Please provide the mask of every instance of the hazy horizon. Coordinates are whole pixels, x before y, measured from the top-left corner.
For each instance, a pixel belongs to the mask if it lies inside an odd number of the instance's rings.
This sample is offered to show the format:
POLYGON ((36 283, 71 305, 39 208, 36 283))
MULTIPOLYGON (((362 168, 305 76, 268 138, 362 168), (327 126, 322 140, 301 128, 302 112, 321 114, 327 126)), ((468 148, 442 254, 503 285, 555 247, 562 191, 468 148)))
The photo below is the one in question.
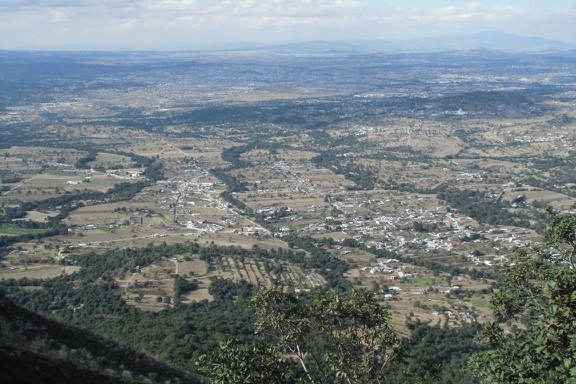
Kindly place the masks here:
POLYGON ((193 0, 0 0, 0 50, 19 49, 152 50, 193 49, 242 42, 254 42, 266 44, 306 41, 318 41, 385 40, 398 41, 447 35, 463 35, 489 31, 500 31, 521 36, 538 37, 576 44, 576 2, 572 0, 559 0, 552 3, 515 0, 498 1, 428 0, 397 1, 391 0, 193 0))

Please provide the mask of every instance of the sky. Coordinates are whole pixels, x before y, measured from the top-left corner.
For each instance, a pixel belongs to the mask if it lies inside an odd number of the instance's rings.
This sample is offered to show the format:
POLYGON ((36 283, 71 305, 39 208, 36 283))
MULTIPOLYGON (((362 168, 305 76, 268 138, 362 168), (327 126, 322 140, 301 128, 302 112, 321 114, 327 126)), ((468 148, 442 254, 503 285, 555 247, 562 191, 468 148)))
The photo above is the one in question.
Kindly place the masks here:
POLYGON ((576 0, 375 0, 0 0, 0 49, 88 49, 101 50, 112 49, 131 50, 186 49, 203 48, 237 42, 279 43, 318 40, 398 40, 456 34, 468 34, 486 31, 500 31, 525 36, 534 36, 576 43, 576 0))

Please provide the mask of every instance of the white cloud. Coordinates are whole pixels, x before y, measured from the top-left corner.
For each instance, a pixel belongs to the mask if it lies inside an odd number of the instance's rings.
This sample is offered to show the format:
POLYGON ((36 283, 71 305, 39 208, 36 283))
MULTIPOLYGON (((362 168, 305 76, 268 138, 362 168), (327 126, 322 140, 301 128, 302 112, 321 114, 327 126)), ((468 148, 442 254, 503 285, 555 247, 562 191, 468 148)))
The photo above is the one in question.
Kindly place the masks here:
POLYGON ((575 20, 576 6, 572 1, 564 3, 564 7, 553 7, 547 12, 531 11, 524 1, 514 0, 493 1, 483 0, 413 0, 409 1, 377 0, 0 0, 0 49, 29 43, 45 44, 53 41, 68 42, 97 41, 104 45, 108 42, 165 44, 164 42, 186 43, 205 41, 256 40, 263 41, 284 40, 368 38, 379 39, 399 39, 451 33, 470 33, 490 29, 499 29, 514 32, 541 30, 547 37, 562 36, 549 19, 565 20, 558 24, 575 40, 576 34, 568 19, 575 20), (554 8, 563 9, 554 14, 554 8))
POLYGON ((502 20, 515 18, 522 14, 522 10, 509 5, 499 6, 501 5, 485 5, 478 1, 474 1, 461 5, 451 5, 433 9, 429 11, 422 11, 413 13, 411 17, 417 17, 421 20, 427 20, 434 23, 447 23, 467 21, 481 22, 489 20, 502 20))

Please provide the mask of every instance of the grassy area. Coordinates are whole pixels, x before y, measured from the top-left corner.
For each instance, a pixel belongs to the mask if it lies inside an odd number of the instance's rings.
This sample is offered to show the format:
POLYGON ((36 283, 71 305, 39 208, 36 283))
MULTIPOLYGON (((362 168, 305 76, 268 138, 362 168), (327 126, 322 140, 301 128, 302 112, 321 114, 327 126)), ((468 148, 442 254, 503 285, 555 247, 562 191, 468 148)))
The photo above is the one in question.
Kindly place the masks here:
POLYGON ((0 225, 0 236, 16 236, 26 234, 39 234, 44 233, 48 231, 48 229, 42 229, 24 228, 8 224, 10 225, 0 225))
POLYGON ((403 285, 413 287, 422 287, 426 288, 426 287, 435 285, 440 283, 441 284, 446 283, 440 278, 438 278, 422 276, 423 277, 412 277, 404 279, 402 282, 403 285))
POLYGON ((481 308, 489 309, 490 307, 490 298, 488 295, 484 298, 476 297, 472 298, 470 302, 474 307, 481 308))
POLYGON ((116 228, 110 228, 110 226, 106 225, 102 225, 97 227, 97 231, 100 233, 114 233, 116 232, 116 228))

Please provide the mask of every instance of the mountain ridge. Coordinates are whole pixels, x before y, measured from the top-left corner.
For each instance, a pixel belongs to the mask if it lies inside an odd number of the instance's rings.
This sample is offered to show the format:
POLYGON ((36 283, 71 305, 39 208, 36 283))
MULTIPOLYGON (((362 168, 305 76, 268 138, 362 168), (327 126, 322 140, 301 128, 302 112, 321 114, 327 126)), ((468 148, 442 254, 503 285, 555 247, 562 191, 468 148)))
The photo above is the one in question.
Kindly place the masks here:
POLYGON ((485 49, 499 51, 527 52, 568 51, 576 50, 576 45, 562 41, 537 37, 521 36, 500 31, 486 31, 481 33, 458 35, 444 35, 432 37, 398 40, 363 39, 353 40, 316 40, 293 42, 264 44, 259 42, 246 42, 228 43, 212 50, 237 51, 269 51, 275 53, 338 53, 347 54, 403 52, 407 53, 449 51, 485 49))

